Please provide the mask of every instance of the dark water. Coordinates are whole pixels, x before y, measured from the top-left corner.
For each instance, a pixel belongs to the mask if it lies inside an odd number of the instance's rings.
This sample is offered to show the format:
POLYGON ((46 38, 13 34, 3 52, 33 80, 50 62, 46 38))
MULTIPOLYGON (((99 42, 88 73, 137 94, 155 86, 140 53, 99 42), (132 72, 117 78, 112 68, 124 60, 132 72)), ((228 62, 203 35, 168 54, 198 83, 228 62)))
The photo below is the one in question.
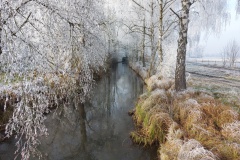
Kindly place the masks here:
MULTIPOLYGON (((97 84, 94 90, 92 100, 84 105, 80 104, 73 100, 71 105, 62 109, 62 111, 57 111, 45 121, 49 131, 49 136, 40 139, 41 145, 37 148, 44 154, 42 159, 53 160, 152 160, 156 159, 156 149, 145 149, 134 144, 129 137, 129 132, 134 130, 134 126, 131 117, 128 116, 127 112, 132 109, 137 98, 143 91, 143 83, 125 64, 118 64, 111 72, 100 81, 97 84)), ((14 159, 14 153, 13 140, 11 140, 0 144, 0 160, 9 160, 14 159)))

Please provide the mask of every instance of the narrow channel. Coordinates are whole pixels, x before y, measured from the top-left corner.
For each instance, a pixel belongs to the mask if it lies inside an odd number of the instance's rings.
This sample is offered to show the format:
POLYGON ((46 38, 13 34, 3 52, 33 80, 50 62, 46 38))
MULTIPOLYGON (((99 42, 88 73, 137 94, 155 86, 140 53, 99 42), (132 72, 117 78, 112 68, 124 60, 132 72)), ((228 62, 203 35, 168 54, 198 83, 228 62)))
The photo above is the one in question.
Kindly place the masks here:
MULTIPOLYGON (((129 133, 134 130, 134 125, 132 119, 128 114, 128 111, 134 108, 134 104, 137 98, 143 91, 143 81, 125 64, 119 63, 112 68, 110 72, 99 81, 97 83, 94 88, 91 100, 83 105, 81 105, 74 101, 68 106, 63 107, 62 111, 57 111, 45 121, 48 128, 49 136, 40 138, 39 150, 43 155, 43 159, 52 160, 155 160, 157 156, 155 148, 147 149, 134 144, 129 137, 129 133)), ((14 140, 10 140, 0 144, 0 160, 9 160, 14 159, 14 150, 13 144, 14 140)), ((34 160, 38 158, 30 158, 34 160)))

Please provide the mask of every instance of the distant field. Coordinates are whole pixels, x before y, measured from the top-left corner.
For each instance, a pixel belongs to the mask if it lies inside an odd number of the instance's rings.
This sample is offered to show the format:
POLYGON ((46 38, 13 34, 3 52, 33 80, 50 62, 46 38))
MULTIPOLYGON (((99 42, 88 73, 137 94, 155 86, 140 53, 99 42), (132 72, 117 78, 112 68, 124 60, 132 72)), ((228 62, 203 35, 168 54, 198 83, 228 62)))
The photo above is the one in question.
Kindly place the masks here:
POLYGON ((194 81, 200 81, 204 84, 209 85, 209 84, 216 85, 223 87, 232 88, 232 87, 236 88, 240 88, 240 68, 224 68, 219 66, 209 65, 203 65, 203 63, 201 62, 197 63, 192 61, 193 62, 188 61, 186 65, 186 68, 187 76, 194 79, 194 81))
POLYGON ((240 114, 240 96, 239 98, 240 92, 240 68, 233 68, 235 69, 229 68, 217 67, 210 65, 203 65, 202 63, 190 62, 188 61, 186 66, 186 70, 187 74, 186 74, 188 82, 188 87, 193 87, 193 88, 205 91, 210 92, 219 99, 225 104, 230 104, 228 105, 233 106, 240 114))
MULTIPOLYGON (((187 62, 195 63, 201 65, 207 65, 212 66, 223 67, 223 63, 221 58, 217 57, 217 58, 212 57, 208 57, 206 58, 187 58, 187 62)), ((236 68, 240 68, 240 59, 238 59, 237 62, 236 62, 234 67, 236 68)), ((229 63, 227 63, 225 67, 229 67, 229 63)))

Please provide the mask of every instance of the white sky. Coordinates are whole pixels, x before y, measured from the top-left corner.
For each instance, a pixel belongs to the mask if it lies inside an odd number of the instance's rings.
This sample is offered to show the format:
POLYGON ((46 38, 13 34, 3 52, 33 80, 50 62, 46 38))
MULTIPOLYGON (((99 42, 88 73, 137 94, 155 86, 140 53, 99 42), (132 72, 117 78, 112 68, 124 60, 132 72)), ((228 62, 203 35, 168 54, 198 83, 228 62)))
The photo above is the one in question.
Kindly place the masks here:
POLYGON ((218 33, 218 35, 214 34, 210 35, 206 41, 205 47, 204 50, 204 56, 209 57, 213 56, 215 57, 220 56, 220 53, 225 45, 230 41, 234 40, 235 39, 240 46, 240 15, 236 16, 236 0, 229 0, 229 4, 228 8, 231 14, 231 19, 229 24, 223 29, 221 33, 218 33))

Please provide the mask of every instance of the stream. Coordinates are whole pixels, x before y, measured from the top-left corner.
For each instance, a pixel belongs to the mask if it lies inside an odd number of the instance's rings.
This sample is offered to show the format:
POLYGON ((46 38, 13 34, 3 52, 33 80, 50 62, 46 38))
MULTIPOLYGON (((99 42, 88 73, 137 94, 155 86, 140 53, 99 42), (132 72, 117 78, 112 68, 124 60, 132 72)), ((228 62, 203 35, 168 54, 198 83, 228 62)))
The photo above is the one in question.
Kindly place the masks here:
MULTIPOLYGON (((70 105, 54 112, 46 118, 46 124, 49 134, 47 137, 40 137, 40 141, 41 143, 38 148, 44 156, 40 159, 53 160, 153 160, 157 159, 156 148, 144 148, 133 143, 128 134, 135 129, 132 119, 127 113, 133 108, 138 96, 143 92, 144 83, 126 64, 118 63, 115 67, 96 84, 93 91, 93 95, 91 101, 87 102, 83 105, 73 100, 70 105)), ((14 146, 15 139, 14 138, 7 141, 0 143, 0 160, 11 160, 15 157, 14 152, 16 148, 14 146)), ((34 160, 39 158, 31 157, 34 160)))

